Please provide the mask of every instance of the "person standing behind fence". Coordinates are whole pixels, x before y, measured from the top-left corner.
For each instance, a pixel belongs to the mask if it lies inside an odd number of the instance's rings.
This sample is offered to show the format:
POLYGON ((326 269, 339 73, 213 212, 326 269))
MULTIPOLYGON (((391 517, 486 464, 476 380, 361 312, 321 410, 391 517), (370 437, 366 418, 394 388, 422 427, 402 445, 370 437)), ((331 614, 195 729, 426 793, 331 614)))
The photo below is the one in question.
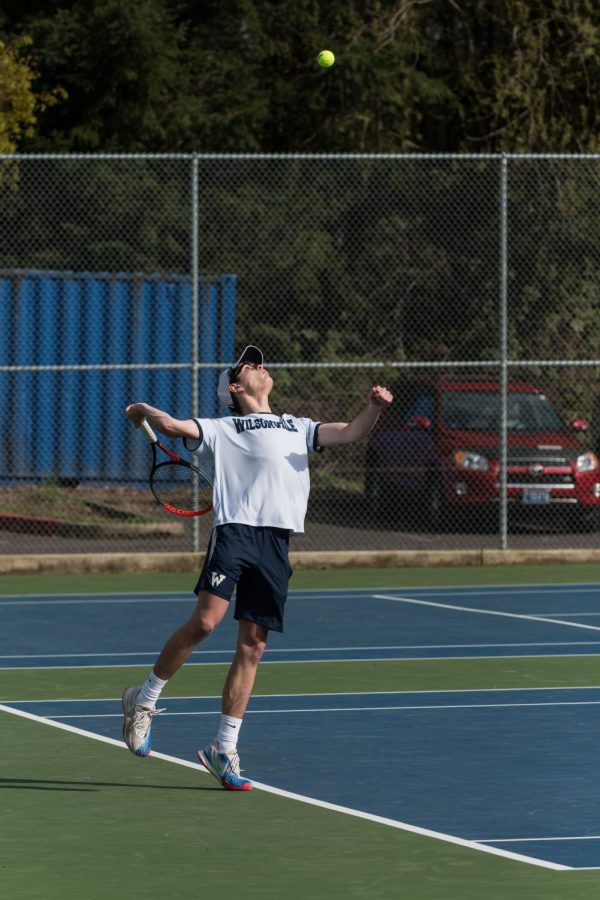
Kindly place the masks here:
POLYGON ((165 685, 195 649, 223 619, 236 586, 235 618, 239 621, 236 651, 224 685, 221 717, 215 739, 197 753, 201 762, 226 790, 252 790, 252 782, 241 775, 237 745, 239 732, 270 630, 282 632, 284 607, 291 570, 288 557, 289 534, 303 532, 309 491, 308 459, 311 452, 360 440, 370 432, 381 412, 394 399, 386 387, 372 386, 365 408, 349 423, 319 423, 310 419, 272 413, 268 400, 274 382, 258 347, 247 346, 235 364, 219 375, 218 398, 234 412, 233 417, 179 420, 145 403, 132 403, 126 409, 127 416, 137 427, 147 418, 152 428, 169 436, 183 438, 187 449, 209 451, 214 461, 214 524, 203 567, 195 589, 197 604, 191 618, 167 640, 150 675, 141 687, 127 687, 123 693, 123 737, 132 753, 144 757, 151 753, 151 721, 157 713, 156 703, 165 685))

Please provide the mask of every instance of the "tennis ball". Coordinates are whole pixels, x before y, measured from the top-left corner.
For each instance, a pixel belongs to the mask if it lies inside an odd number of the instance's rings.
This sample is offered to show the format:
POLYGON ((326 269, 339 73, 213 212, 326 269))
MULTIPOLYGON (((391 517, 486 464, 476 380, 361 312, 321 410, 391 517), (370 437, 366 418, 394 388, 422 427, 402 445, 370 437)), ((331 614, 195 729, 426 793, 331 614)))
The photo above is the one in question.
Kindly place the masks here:
POLYGON ((317 60, 318 64, 322 67, 327 68, 331 67, 335 61, 335 57, 333 52, 329 50, 322 50, 318 55, 317 60))

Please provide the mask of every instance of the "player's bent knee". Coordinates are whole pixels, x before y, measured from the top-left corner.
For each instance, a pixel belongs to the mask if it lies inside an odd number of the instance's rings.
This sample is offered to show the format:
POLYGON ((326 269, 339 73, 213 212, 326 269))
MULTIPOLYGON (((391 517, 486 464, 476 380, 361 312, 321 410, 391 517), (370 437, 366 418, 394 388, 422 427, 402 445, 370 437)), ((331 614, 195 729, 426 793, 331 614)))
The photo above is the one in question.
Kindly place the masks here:
POLYGON ((252 649, 252 657, 254 661, 258 664, 262 657, 267 646, 263 643, 259 645, 255 645, 252 649))
POLYGON ((266 642, 257 640, 247 640, 240 643, 238 647, 238 653, 243 656, 247 662, 257 665, 260 661, 266 648, 266 642))
POLYGON ((190 632, 190 635, 194 643, 199 643, 211 634, 214 630, 217 624, 213 619, 206 617, 193 617, 188 623, 188 628, 190 632))

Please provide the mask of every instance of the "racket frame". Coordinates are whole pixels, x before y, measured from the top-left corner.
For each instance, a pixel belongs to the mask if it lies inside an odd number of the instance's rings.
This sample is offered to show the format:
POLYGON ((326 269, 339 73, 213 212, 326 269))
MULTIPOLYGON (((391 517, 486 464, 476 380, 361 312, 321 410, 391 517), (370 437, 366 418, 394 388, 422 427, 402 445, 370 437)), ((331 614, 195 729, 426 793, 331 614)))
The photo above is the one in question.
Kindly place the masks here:
POLYGON ((153 449, 153 462, 150 474, 150 486, 157 503, 169 512, 178 516, 188 518, 204 515, 212 510, 212 504, 200 510, 181 510, 165 502, 159 498, 153 488, 153 475, 156 470, 162 467, 174 464, 180 465, 196 473, 210 486, 210 481, 203 472, 160 442, 148 421, 144 418, 139 427, 153 449), (156 447, 158 447, 168 456, 169 460, 157 463, 156 447))

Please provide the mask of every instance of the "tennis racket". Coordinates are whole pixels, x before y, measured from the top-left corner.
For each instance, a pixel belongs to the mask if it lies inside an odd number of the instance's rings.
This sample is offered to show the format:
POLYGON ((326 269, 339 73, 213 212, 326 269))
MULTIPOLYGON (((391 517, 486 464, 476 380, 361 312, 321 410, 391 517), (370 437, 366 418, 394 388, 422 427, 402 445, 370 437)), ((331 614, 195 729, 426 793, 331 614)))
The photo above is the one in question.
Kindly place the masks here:
POLYGON ((150 486, 156 501, 172 514, 185 517, 192 517, 207 514, 212 508, 212 485, 206 476, 197 468, 183 459, 160 442, 148 422, 144 420, 139 427, 152 446, 153 460, 150 475, 150 486), (157 461, 157 447, 170 458, 165 461, 157 461))

